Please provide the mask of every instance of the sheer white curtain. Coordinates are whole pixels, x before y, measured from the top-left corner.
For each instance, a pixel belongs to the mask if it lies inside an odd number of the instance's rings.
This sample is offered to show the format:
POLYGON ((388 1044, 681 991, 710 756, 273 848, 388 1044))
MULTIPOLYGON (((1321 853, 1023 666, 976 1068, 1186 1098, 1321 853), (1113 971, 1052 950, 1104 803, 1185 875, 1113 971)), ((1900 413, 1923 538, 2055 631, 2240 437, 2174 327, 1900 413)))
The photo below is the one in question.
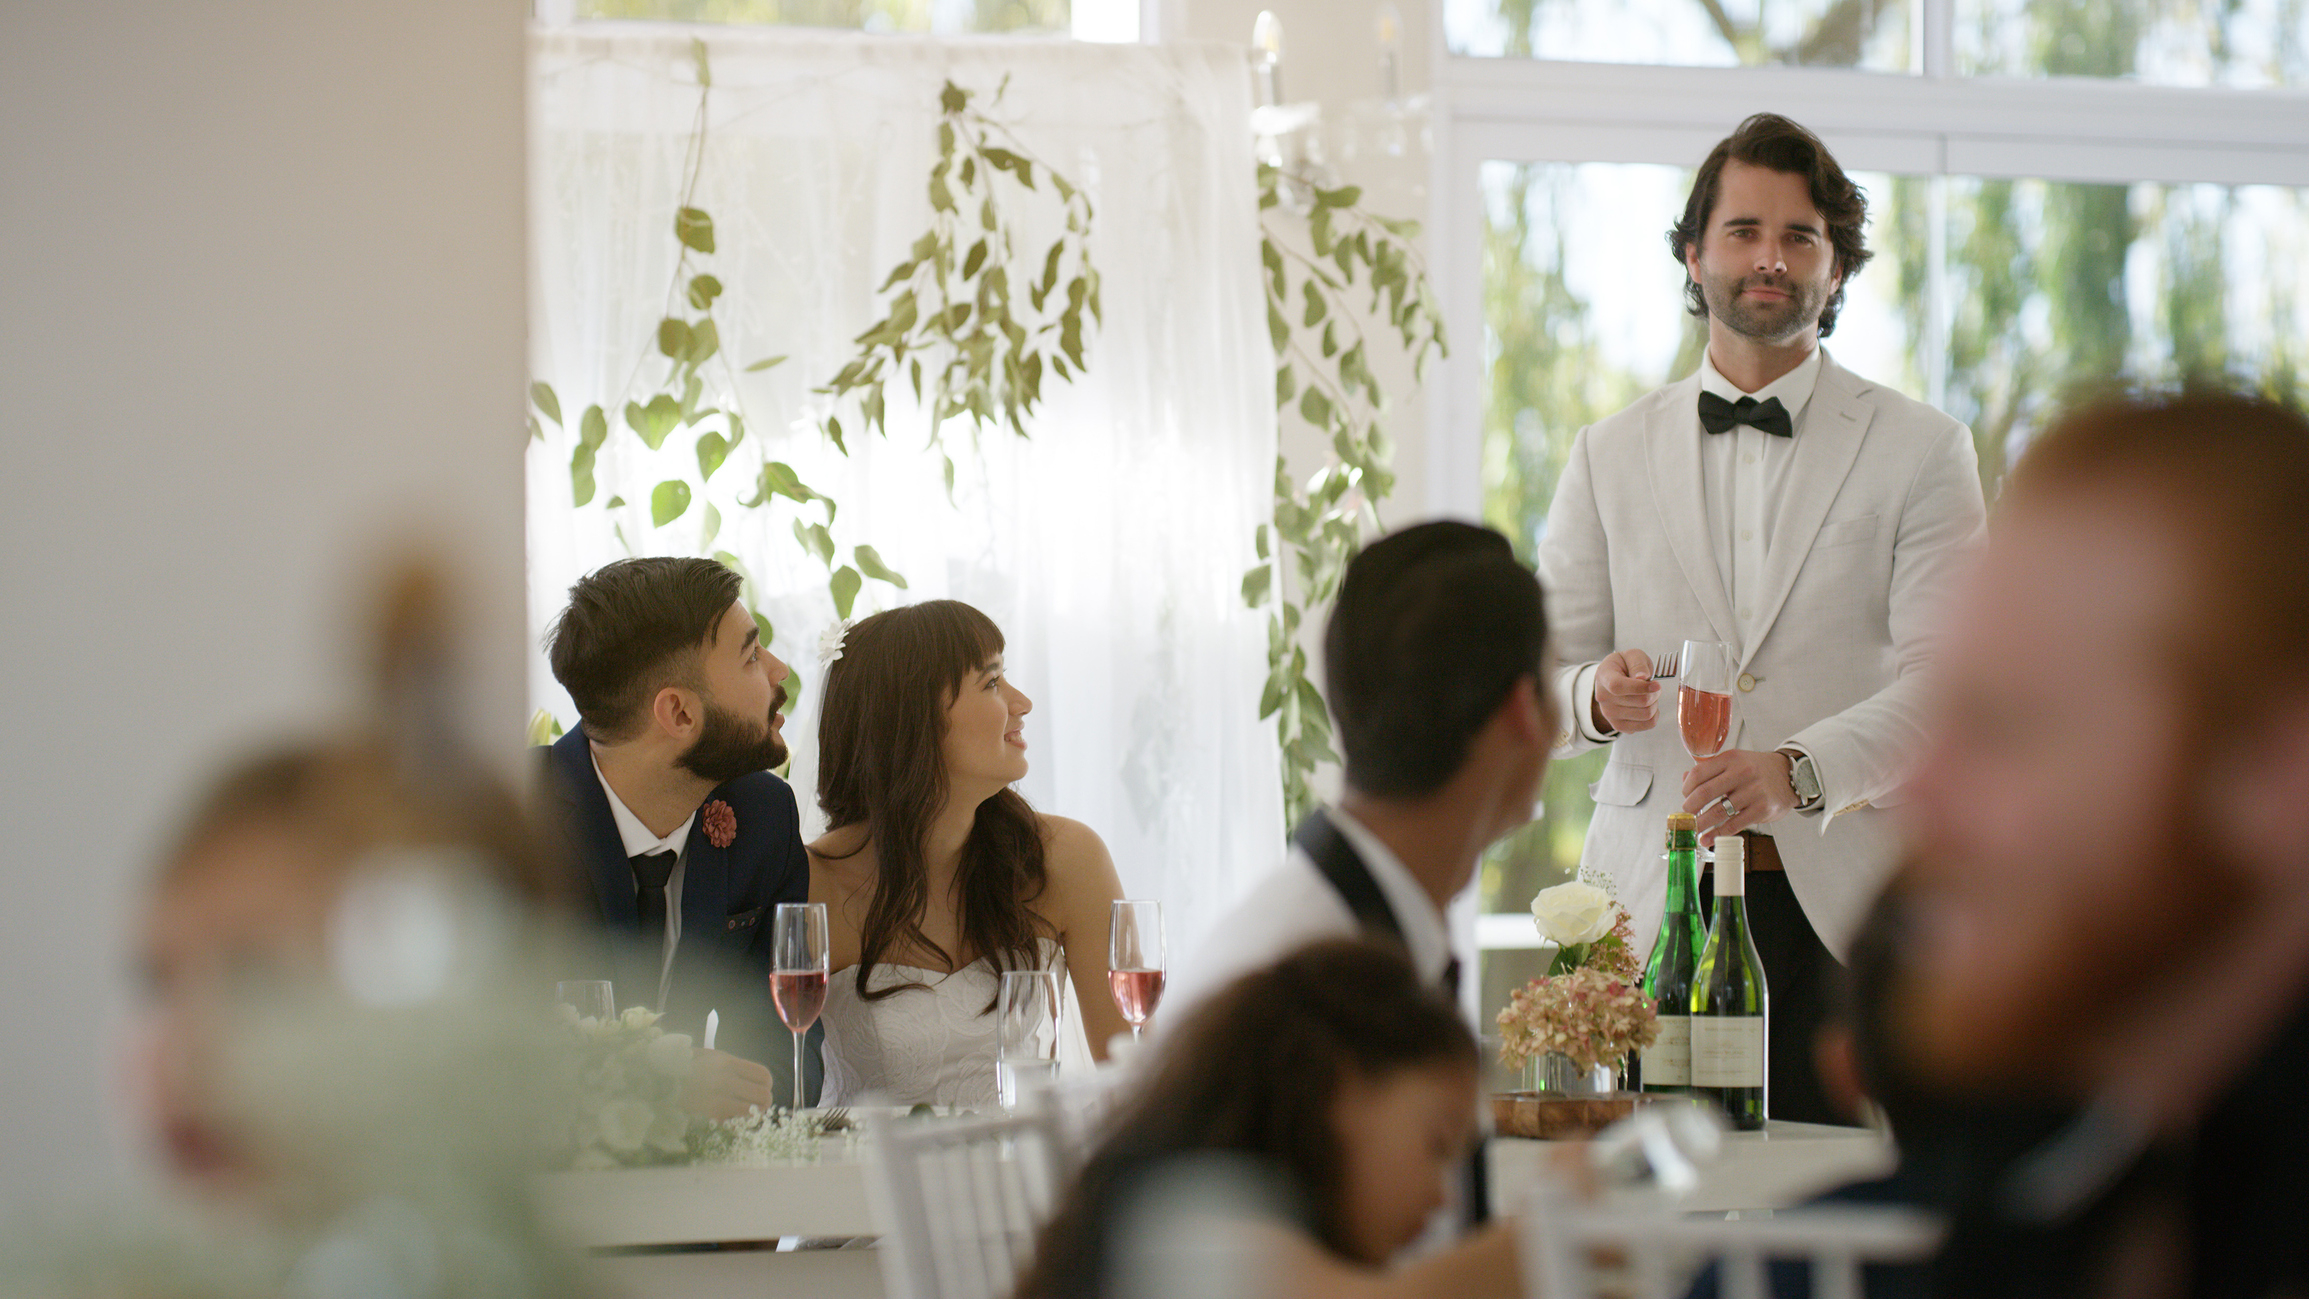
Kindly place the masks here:
MULTIPOLYGON (((547 428, 529 458, 530 619, 541 634, 578 575, 629 553, 700 553, 705 501, 720 498, 724 522, 710 549, 730 549, 750 567, 779 652, 802 676, 793 783, 814 826, 815 645, 834 615, 820 565, 802 556, 791 532, 796 506, 735 510, 722 492, 752 479, 765 457, 785 461, 839 500, 841 544, 869 543, 912 584, 904 593, 870 582, 857 612, 940 595, 970 601, 1004 628, 1012 675, 1036 702, 1027 730, 1034 769, 1021 788, 1039 808, 1090 823, 1112 848, 1129 895, 1163 900, 1175 957, 1282 847, 1276 744, 1255 713, 1264 671, 1264 623, 1237 596, 1256 524, 1268 519, 1275 444, 1271 364, 1260 287, 1246 81, 1239 51, 1219 46, 1108 46, 1017 40, 934 40, 605 24, 535 36, 533 366, 556 389, 569 429, 547 428), (823 444, 806 419, 876 311, 876 287, 929 222, 926 186, 943 81, 989 94, 1009 76, 999 117, 1092 196, 1105 319, 1078 383, 1051 383, 1030 443, 990 431, 964 456, 951 504, 920 412, 893 410, 889 441, 853 434, 847 460, 823 444), (737 365, 784 353, 784 365, 735 379, 750 432, 708 488, 683 430, 653 454, 618 423, 623 404, 664 371, 649 342, 667 307, 676 251, 671 228, 697 96, 690 42, 703 34, 711 52, 710 142, 695 202, 715 218, 722 341, 737 365), (594 504, 573 509, 569 465, 579 410, 597 402, 612 414, 594 504), (650 526, 650 489, 671 477, 691 483, 699 503, 661 530, 650 526)), ((538 704, 575 720, 539 656, 533 676, 538 704)))

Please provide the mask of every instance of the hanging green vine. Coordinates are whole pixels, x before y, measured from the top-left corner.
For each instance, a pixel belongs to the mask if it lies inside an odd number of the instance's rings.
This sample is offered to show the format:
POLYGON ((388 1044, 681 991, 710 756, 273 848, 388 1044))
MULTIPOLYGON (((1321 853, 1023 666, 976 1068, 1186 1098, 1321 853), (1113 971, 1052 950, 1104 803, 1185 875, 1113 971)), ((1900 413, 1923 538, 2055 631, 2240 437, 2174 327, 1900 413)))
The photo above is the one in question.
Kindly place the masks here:
POLYGON ((1243 575, 1242 594, 1249 607, 1269 609, 1268 674, 1260 705, 1262 719, 1275 718, 1282 754, 1286 824, 1294 825, 1315 805, 1311 776, 1318 762, 1337 762, 1324 697, 1310 675, 1299 633, 1309 615, 1333 599, 1346 564, 1360 545, 1365 525, 1380 527, 1378 505, 1393 491, 1392 445, 1381 423, 1387 400, 1370 366, 1372 340, 1346 297, 1361 273, 1370 298, 1361 315, 1388 328, 1376 341, 1398 345, 1412 360, 1415 378, 1423 378, 1429 356, 1448 354, 1443 324, 1415 241, 1418 224, 1374 215, 1360 207, 1360 188, 1303 186, 1314 197, 1302 241, 1285 237, 1282 189, 1295 179, 1271 164, 1259 167, 1262 244, 1268 323, 1276 357, 1276 405, 1327 436, 1329 456, 1301 485, 1278 454, 1273 523, 1256 530, 1257 565, 1243 575))
MULTIPOLYGON (((902 368, 932 415, 932 441, 946 420, 967 413, 977 426, 1003 422, 1023 438, 1046 372, 1068 381, 1084 369, 1085 320, 1100 320, 1099 277, 1087 258, 1092 206, 1072 183, 1028 152, 1005 127, 971 105, 973 93, 947 82, 941 90, 940 156, 928 179, 933 224, 878 291, 891 296, 884 317, 856 340, 862 350, 817 392, 857 400, 863 426, 885 433, 883 384, 902 368), (1015 217, 995 195, 995 174, 1034 191, 1036 169, 1043 171, 1064 212, 1065 232, 1033 268, 1014 267, 1015 217), (1035 315, 1022 322, 1013 310, 1013 283, 1022 287, 1035 315)), ((722 504, 753 511, 784 500, 796 507, 791 529, 799 547, 823 566, 835 612, 846 619, 868 580, 903 589, 908 583, 866 543, 841 547, 835 536, 838 503, 756 442, 757 465, 739 485, 713 482, 748 438, 737 376, 766 370, 788 359, 772 355, 738 368, 725 348, 717 312, 726 288, 707 266, 717 251, 715 222, 695 201, 707 151, 711 71, 706 44, 692 40, 698 96, 672 228, 678 251, 663 313, 628 383, 617 423, 603 404, 589 405, 578 417, 569 468, 573 508, 594 503, 597 458, 611 436, 629 434, 655 452, 680 431, 690 430, 697 472, 656 483, 645 504, 649 529, 663 529, 700 510, 695 552, 708 553, 746 577, 746 597, 765 644, 775 631, 756 603, 759 589, 739 556, 714 546, 723 525, 722 504)), ((543 439, 542 419, 562 428, 563 410, 553 386, 539 380, 530 386, 532 438, 543 439)), ((849 453, 839 416, 828 412, 818 426, 839 452, 849 453)), ((533 742, 559 734, 557 721, 542 713, 532 724, 533 742)), ((600 507, 613 513, 642 508, 613 495, 600 507)), ((630 554, 632 542, 621 517, 612 530, 630 554)), ((952 493, 955 464, 945 455, 945 479, 952 493)), ((789 705, 802 686, 798 674, 789 681, 789 705)))
MULTIPOLYGON (((936 444, 947 421, 967 414, 976 428, 1006 425, 1021 438, 1040 399, 1046 372, 1067 381, 1085 369, 1086 323, 1103 323, 1099 275, 1087 256, 1093 206, 1076 185, 1025 147, 1007 127, 973 105, 975 94, 948 81, 942 89, 938 160, 927 179, 932 221, 877 291, 887 297, 885 314, 854 340, 860 349, 820 391, 855 409, 859 426, 887 435, 885 385, 903 378, 930 418, 930 441, 936 444), (1049 245, 1030 277, 1013 278, 1015 248, 1021 237, 1012 209, 998 190, 1035 191, 1038 169, 1064 207, 1064 229, 1049 245), (1022 320, 1017 299, 1022 292, 1029 308, 1022 320)), ((846 445, 839 414, 828 412, 820 426, 837 447, 846 445)), ((954 459, 941 448, 948 492, 954 485, 954 459)), ((1009 82, 1006 76, 987 105, 998 108, 1009 82)))

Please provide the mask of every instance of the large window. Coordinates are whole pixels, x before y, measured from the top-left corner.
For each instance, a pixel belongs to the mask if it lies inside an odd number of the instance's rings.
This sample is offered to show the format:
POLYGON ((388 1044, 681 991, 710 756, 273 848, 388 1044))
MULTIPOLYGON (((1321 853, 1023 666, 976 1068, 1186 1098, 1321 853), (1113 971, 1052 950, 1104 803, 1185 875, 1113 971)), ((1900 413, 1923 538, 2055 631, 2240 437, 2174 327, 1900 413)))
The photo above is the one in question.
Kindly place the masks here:
MULTIPOLYGON (((1437 96, 1449 125, 1437 163, 1435 256, 1462 349, 1433 393, 1433 509, 1482 516, 1534 551, 1570 441, 1581 427, 1696 367, 1705 333, 1682 309, 1682 273, 1664 241, 1704 151, 1746 113, 1774 108, 1819 130, 1870 197, 1873 261, 1854 281, 1828 349, 1853 370, 1941 406, 1973 428, 1988 492, 2062 396, 2113 376, 2166 381, 2206 374, 2298 396, 2309 382, 2309 52, 2309 0, 2180 5, 2154 0, 1444 0, 1449 55, 1440 65, 1437 96)), ((1576 871, 1602 753, 1553 767, 1540 819, 1485 862, 1475 939, 1486 955, 1479 1012, 1488 1017, 1511 984, 1540 971, 1525 906, 1533 892, 1576 871)))

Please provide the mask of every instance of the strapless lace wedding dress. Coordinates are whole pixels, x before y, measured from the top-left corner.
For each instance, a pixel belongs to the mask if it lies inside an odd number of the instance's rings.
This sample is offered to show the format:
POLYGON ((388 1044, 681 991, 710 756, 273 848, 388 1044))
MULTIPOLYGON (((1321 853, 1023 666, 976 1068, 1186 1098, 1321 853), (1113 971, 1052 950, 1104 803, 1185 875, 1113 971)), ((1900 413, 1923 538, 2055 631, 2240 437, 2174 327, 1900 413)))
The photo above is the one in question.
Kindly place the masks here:
MULTIPOLYGON (((821 1017, 824 1025, 822 1106, 859 1105, 870 1093, 879 1103, 989 1108, 996 1104, 996 1017, 987 1012, 999 989, 999 976, 991 963, 983 958, 950 973, 879 962, 869 983, 873 991, 910 983, 921 986, 870 1002, 858 992, 855 966, 833 974, 821 1017)), ((1070 995, 1061 946, 1046 937, 1040 947, 1043 968, 1059 970, 1062 990, 1070 995)), ((1079 1036, 1079 1019, 1062 1030, 1079 1036)))

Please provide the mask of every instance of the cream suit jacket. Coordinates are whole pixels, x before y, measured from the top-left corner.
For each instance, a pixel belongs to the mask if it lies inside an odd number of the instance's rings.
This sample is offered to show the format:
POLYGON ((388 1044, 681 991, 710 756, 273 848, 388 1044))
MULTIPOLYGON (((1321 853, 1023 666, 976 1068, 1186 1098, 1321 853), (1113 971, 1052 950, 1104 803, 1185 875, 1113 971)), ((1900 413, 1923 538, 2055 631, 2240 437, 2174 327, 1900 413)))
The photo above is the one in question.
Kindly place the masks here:
MULTIPOLYGON (((1816 931, 1839 960, 1897 857, 1891 807, 1919 742, 1920 687, 1939 600, 1954 567, 1983 531, 1985 511, 1970 431, 1948 415, 1854 375, 1826 356, 1796 438, 1759 590, 1742 596, 1754 617, 1746 627, 1735 617, 1714 555, 1704 501, 1695 373, 1580 431, 1559 482, 1538 553, 1552 629, 1563 664, 1553 685, 1564 722, 1555 753, 1561 759, 1596 747, 1576 723, 1589 701, 1569 697, 1580 670, 1623 647, 1658 654, 1692 638, 1729 642, 1737 663, 1731 748, 1768 751, 1793 743, 1813 755, 1823 787, 1823 814, 1789 816, 1762 829, 1774 835, 1795 893, 1816 931)), ((1663 834, 1666 814, 1682 809, 1682 777, 1693 764, 1680 743, 1673 683, 1663 683, 1657 726, 1612 741, 1581 863, 1609 873, 1647 953, 1664 908, 1663 834)))

